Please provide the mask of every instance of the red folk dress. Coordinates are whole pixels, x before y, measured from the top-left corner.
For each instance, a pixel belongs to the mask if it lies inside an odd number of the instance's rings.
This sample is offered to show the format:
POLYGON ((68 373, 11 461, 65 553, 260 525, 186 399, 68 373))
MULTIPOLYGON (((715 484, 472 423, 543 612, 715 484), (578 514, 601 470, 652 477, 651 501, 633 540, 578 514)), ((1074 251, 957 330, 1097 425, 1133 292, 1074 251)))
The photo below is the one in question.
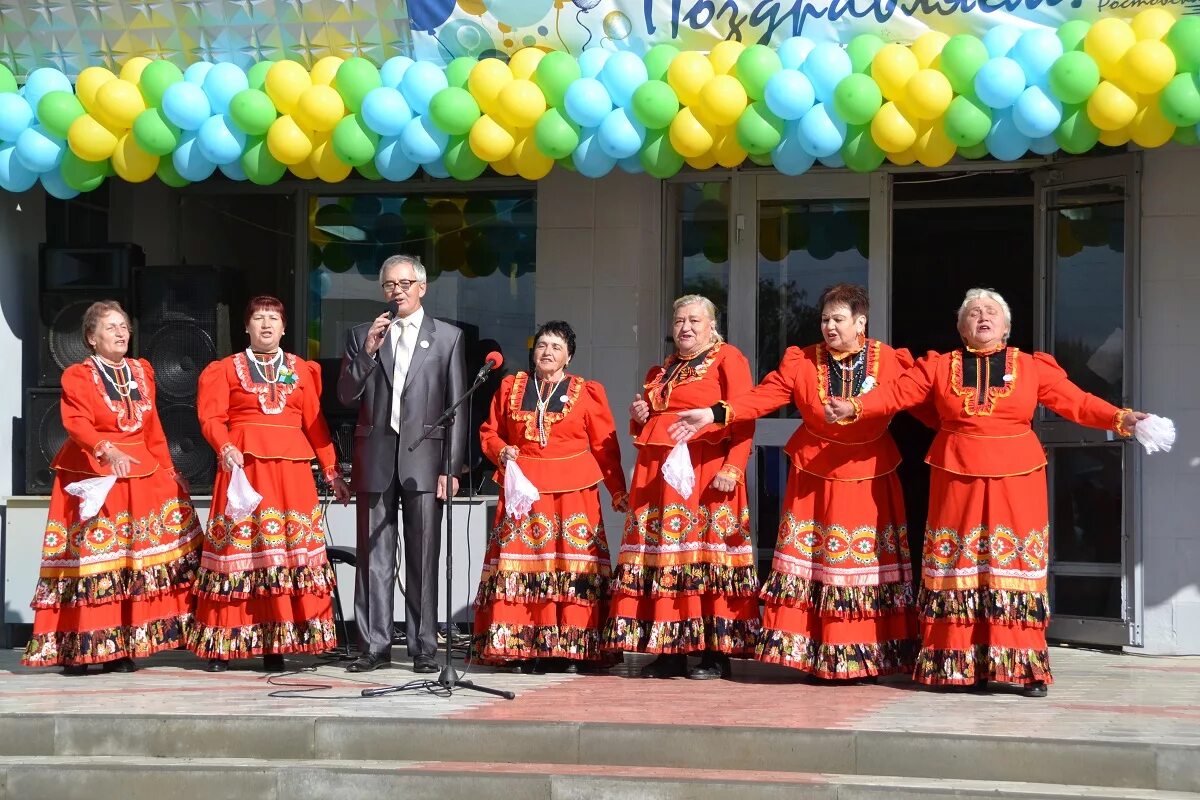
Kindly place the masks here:
MULTIPOLYGON (((154 373, 146 361, 127 359, 128 371, 122 378, 136 384, 125 401, 112 390, 94 359, 68 367, 62 375, 61 415, 68 438, 50 466, 55 470, 38 584, 31 605, 35 612, 33 632, 21 662, 30 666, 81 665, 148 656, 158 651, 177 648, 183 641, 191 610, 190 586, 197 570, 202 529, 188 494, 176 482, 166 439, 156 411, 154 373), (95 518, 80 520, 80 499, 65 492, 67 484, 113 473, 94 456, 102 442, 109 442, 135 459, 128 477, 116 481, 95 518)), ((110 379, 122 377, 106 367, 110 379)))
POLYGON ((804 420, 784 448, 791 461, 771 573, 759 593, 765 604, 763 627, 754 655, 758 660, 782 664, 828 680, 911 672, 916 649, 910 562, 903 495, 896 472, 901 456, 887 429, 891 416, 878 416, 857 426, 829 424, 824 419, 824 406, 830 396, 855 397, 892 382, 914 362, 909 353, 868 338, 860 351, 837 362, 823 344, 788 348, 778 368, 750 392, 736 397, 727 404, 727 422, 760 417, 792 402, 804 420))
POLYGON ((940 419, 940 428, 926 459, 931 469, 929 513, 923 550, 922 587, 918 603, 922 639, 914 676, 920 683, 968 685, 984 679, 1021 684, 1052 681, 1045 633, 1050 617, 1047 590, 1049 532, 1045 453, 1030 424, 1039 403, 1075 423, 1128 435, 1121 427, 1123 410, 1075 386, 1050 354, 1028 354, 1009 346, 985 353, 964 350, 928 355, 883 390, 853 400, 861 420, 870 421, 931 399, 940 419))
POLYGON ((754 421, 737 421, 726 427, 706 426, 688 444, 696 481, 690 498, 681 497, 665 480, 660 471, 674 444, 667 430, 682 410, 709 406, 747 392, 753 385, 747 359, 734 346, 720 342, 691 361, 681 363, 674 354, 647 374, 643 392, 651 410, 645 425, 633 425, 638 456, 633 475, 629 511, 620 548, 605 639, 607 649, 669 654, 711 650, 735 656, 751 655, 759 629, 758 588, 749 524, 750 514, 743 474, 751 451, 754 421), (712 480, 721 471, 737 477, 734 491, 726 494, 711 487, 712 480))
MULTIPOLYGON (((602 658, 600 630, 604 621, 610 574, 609 552, 603 524, 598 486, 602 481, 615 501, 626 495, 626 485, 613 418, 602 385, 569 374, 552 396, 543 415, 544 446, 538 429, 536 403, 538 385, 525 371, 504 378, 492 401, 490 416, 480 429, 482 451, 496 464, 503 447, 514 446, 520 451, 515 462, 541 495, 521 521, 508 517, 502 496, 489 539, 475 605, 473 658, 490 663, 541 657, 594 660, 602 658)), ((503 485, 503 465, 496 480, 503 485)))
POLYGON ((231 444, 243 453, 246 478, 263 499, 252 515, 236 520, 224 513, 231 472, 219 471, 213 490, 213 502, 195 590, 198 597, 195 620, 186 645, 200 657, 221 659, 244 658, 263 654, 318 653, 336 646, 331 597, 336 578, 326 553, 321 511, 310 463, 314 456, 328 478, 335 474, 335 451, 320 409, 321 382, 319 366, 286 353, 281 368, 264 368, 276 382, 265 381, 263 371, 241 352, 209 365, 200 376, 197 403, 202 432, 218 453, 231 444))

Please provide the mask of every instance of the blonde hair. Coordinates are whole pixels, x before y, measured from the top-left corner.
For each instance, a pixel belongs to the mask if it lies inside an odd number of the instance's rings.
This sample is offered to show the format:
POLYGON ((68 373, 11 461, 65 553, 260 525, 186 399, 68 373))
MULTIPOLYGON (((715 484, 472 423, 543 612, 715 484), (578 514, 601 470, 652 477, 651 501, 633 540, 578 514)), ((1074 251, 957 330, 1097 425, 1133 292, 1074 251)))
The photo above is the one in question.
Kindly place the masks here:
POLYGON ((1006 300, 996 291, 990 288, 976 287, 967 291, 956 315, 956 324, 961 325, 963 317, 969 304, 976 300, 990 300, 998 304, 1002 310, 1008 332, 1003 336, 1006 342, 1012 326, 1012 316, 1010 307, 1006 300))
POLYGON ((427 283, 427 272, 419 257, 411 255, 401 254, 389 256, 382 264, 379 273, 379 279, 381 286, 384 281, 384 277, 388 270, 394 267, 399 267, 407 264, 411 266, 417 281, 423 283, 427 283))
POLYGON ((95 334, 99 327, 100 321, 106 314, 114 311, 120 313, 124 318, 127 326, 132 327, 129 315, 117 300, 104 300, 95 302, 88 307, 83 316, 81 326, 84 344, 90 351, 95 352, 93 344, 89 341, 90 337, 95 334))
POLYGON ((685 306, 696 304, 702 307, 710 320, 713 344, 725 341, 718 329, 716 320, 717 310, 711 300, 699 294, 689 294, 677 298, 673 303, 672 310, 673 314, 685 306))

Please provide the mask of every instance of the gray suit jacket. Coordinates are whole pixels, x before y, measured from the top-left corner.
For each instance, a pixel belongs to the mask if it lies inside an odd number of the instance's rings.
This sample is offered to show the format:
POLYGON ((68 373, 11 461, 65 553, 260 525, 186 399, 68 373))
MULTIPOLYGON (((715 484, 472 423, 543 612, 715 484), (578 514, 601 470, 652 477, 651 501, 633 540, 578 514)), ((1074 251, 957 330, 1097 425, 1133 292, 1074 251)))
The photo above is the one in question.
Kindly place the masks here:
MULTIPOLYGON (((399 438, 390 425, 393 386, 394 350, 389 336, 373 357, 364 350, 364 339, 372 323, 361 324, 348 331, 337 387, 338 399, 345 405, 359 404, 351 485, 358 492, 384 492, 396 476, 402 488, 415 491, 436 491, 437 477, 443 469, 442 432, 437 432, 411 453, 407 450, 465 388, 462 330, 435 318, 426 310, 402 392, 402 411, 399 438)), ((464 463, 467 435, 463 416, 453 427, 451 443, 451 474, 458 475, 464 463)))

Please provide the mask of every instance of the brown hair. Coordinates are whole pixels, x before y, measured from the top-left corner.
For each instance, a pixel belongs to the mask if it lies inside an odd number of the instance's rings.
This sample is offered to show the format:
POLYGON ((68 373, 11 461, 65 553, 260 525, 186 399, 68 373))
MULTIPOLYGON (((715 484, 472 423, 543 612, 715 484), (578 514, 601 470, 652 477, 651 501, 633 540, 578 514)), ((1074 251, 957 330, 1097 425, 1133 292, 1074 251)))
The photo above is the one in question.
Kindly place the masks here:
POLYGON ((85 346, 94 353, 94 348, 88 339, 98 331, 101 318, 110 312, 119 312, 124 318, 127 326, 132 327, 129 315, 117 300, 104 300, 92 303, 85 312, 82 319, 81 329, 85 346))
POLYGON ((252 298, 247 304, 244 315, 244 325, 248 325, 251 318, 257 311, 275 312, 279 314, 282 322, 286 327, 287 321, 287 316, 283 303, 278 298, 268 295, 260 295, 252 298))
POLYGON ((860 285, 848 283, 838 283, 825 288, 818 301, 817 308, 821 313, 829 305, 845 305, 849 307, 853 316, 867 316, 869 311, 869 302, 867 290, 860 285))

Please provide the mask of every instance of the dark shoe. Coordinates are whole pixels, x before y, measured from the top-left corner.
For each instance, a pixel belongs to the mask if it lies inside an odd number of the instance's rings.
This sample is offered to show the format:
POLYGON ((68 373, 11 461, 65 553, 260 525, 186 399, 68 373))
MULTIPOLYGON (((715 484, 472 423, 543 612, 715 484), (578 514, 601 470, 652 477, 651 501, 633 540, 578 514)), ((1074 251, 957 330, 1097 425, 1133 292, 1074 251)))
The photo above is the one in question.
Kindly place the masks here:
POLYGON ((639 674, 644 678, 658 678, 662 679, 685 676, 687 672, 687 658, 685 654, 664 654, 659 656, 653 661, 642 667, 639 674))
MULTIPOLYGON (((598 660, 571 662, 571 665, 576 667, 575 672, 582 675, 598 675, 607 674, 613 665, 604 661, 598 660)), ((567 672, 572 671, 568 668, 567 672)))
POLYGON ((88 673, 88 664, 73 664, 71 665, 64 665, 62 669, 62 674, 66 676, 82 676, 88 673))
POLYGON ((1036 681, 1023 687, 1021 691, 1022 695, 1026 697, 1037 698, 1043 698, 1048 696, 1048 687, 1044 681, 1036 681))
POLYGON ((988 685, 989 679, 985 677, 977 677, 974 683, 969 690, 974 693, 986 693, 988 689, 988 685))
POLYGON ((728 655, 706 651, 698 665, 687 671, 687 678, 695 680, 726 679, 731 678, 731 665, 728 655))
POLYGON ((346 667, 346 671, 354 673, 370 672, 375 670, 390 663, 390 656, 380 653, 366 653, 353 661, 346 667))
POLYGON ((538 675, 544 674, 546 670, 541 659, 533 658, 535 659, 527 659, 515 660, 508 663, 511 674, 538 675))
POLYGON ((262 662, 262 668, 264 672, 274 673, 286 671, 285 660, 281 654, 264 654, 262 662))
POLYGON ((581 670, 580 662, 573 660, 564 660, 565 662, 558 671, 559 671, 565 674, 579 674, 581 670))
POLYGON ((424 655, 414 656, 413 665, 413 672, 421 674, 430 674, 440 672, 439 667, 434 656, 424 655))
POLYGON ((102 672, 107 673, 131 673, 137 671, 138 668, 131 658, 126 657, 107 662, 102 665, 102 672))
POLYGON ((206 671, 214 673, 225 672, 229 670, 229 659, 224 659, 213 658, 208 661, 206 671))

